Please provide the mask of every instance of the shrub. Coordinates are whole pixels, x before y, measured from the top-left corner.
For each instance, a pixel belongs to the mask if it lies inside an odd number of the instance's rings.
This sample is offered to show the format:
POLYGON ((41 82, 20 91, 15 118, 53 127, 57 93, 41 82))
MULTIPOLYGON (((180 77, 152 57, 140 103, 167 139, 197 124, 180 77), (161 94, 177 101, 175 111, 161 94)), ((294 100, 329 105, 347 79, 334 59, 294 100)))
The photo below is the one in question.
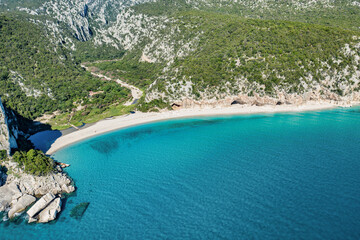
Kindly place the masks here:
POLYGON ((20 151, 16 152, 13 156, 13 161, 17 162, 18 163, 20 167, 24 167, 24 171, 27 173, 38 176, 46 175, 54 170, 54 163, 52 159, 44 155, 44 153, 38 150, 37 150, 32 149, 27 152, 20 151))
POLYGON ((0 161, 5 160, 7 159, 8 155, 7 156, 7 151, 5 150, 0 150, 0 161))

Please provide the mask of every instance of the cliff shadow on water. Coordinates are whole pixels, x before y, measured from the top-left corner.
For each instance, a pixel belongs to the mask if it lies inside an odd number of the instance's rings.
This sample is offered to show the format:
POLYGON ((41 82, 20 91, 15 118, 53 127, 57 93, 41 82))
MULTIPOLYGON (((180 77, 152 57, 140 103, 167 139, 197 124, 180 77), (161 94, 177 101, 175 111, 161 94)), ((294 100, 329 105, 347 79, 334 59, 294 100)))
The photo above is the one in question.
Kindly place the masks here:
POLYGON ((29 137, 29 139, 35 147, 35 148, 40 150, 44 152, 45 153, 49 150, 51 146, 57 139, 63 135, 61 131, 57 130, 46 130, 37 133, 29 137))
POLYGON ((49 150, 51 146, 56 140, 62 136, 66 135, 79 130, 80 129, 84 129, 91 126, 95 124, 96 123, 83 124, 83 125, 76 128, 72 127, 64 130, 51 130, 51 126, 49 125, 37 122, 34 124, 38 125, 38 130, 32 133, 32 135, 28 138, 36 149, 42 150, 45 153, 49 150))
POLYGON ((8 153, 12 153, 18 150, 23 151, 27 151, 34 148, 34 144, 28 137, 39 132, 48 131, 51 129, 51 125, 40 123, 24 117, 14 110, 6 106, 6 102, 2 103, 0 98, 0 128, 0 141, 2 138, 2 142, 0 144, 0 149, 6 150, 8 153))
MULTIPOLYGON (((17 139, 18 145, 18 149, 16 150, 27 151, 34 148, 41 150, 43 150, 44 149, 38 147, 32 139, 33 136, 39 133, 50 131, 51 132, 59 132, 57 131, 52 131, 50 125, 39 122, 34 121, 30 119, 25 118, 21 116, 15 112, 15 115, 17 119, 19 133, 17 139)), ((47 139, 45 138, 40 141, 43 142, 49 141, 52 139, 47 139)), ((57 134, 57 138, 62 135, 57 134)), ((53 140, 54 141, 57 139, 53 140)))

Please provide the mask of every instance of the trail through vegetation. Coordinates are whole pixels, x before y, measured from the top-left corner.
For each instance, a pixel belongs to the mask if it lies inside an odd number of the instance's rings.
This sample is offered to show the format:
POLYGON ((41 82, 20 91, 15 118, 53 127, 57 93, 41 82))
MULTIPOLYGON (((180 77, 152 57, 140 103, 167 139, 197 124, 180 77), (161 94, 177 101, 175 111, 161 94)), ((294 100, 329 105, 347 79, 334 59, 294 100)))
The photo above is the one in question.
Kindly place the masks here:
MULTIPOLYGON (((143 91, 138 88, 119 79, 114 78, 112 75, 106 75, 99 73, 98 74, 99 69, 95 67, 88 67, 86 63, 81 64, 81 68, 82 67, 88 71, 94 76, 99 77, 97 78, 104 79, 110 81, 114 81, 116 82, 123 87, 124 87, 130 90, 132 95, 132 99, 125 103, 123 104, 126 106, 133 105, 131 104, 136 104, 138 100, 142 97, 143 93, 143 91)), ((102 60, 100 61, 96 61, 96 63, 99 63, 113 61, 117 61, 115 60, 102 60)))

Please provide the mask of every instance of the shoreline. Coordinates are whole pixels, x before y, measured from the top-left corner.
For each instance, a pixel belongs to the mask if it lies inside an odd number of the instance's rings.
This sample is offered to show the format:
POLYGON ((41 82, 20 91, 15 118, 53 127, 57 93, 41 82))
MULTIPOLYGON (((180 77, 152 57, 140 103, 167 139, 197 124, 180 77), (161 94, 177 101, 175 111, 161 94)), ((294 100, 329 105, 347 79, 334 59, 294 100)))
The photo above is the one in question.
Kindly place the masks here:
POLYGON ((88 127, 62 136, 57 139, 46 152, 47 155, 51 155, 63 148, 83 140, 99 135, 121 129, 149 123, 173 119, 197 117, 212 116, 241 115, 253 114, 270 113, 293 112, 298 112, 322 110, 330 109, 340 107, 351 107, 348 105, 339 104, 328 102, 309 102, 302 105, 266 105, 262 106, 244 105, 235 105, 227 107, 201 108, 191 108, 168 111, 144 113, 140 112, 128 115, 115 117, 114 119, 104 119, 88 127))

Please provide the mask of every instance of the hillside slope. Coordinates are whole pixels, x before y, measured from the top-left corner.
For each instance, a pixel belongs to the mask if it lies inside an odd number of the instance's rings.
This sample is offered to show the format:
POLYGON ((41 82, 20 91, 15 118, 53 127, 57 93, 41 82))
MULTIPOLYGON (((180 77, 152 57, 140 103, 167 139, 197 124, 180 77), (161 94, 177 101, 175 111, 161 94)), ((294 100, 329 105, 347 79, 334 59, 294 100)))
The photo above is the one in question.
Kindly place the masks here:
MULTIPOLYGON (((43 34, 44 46, 53 46, 40 55, 48 56, 46 62, 54 62, 55 68, 35 67, 34 63, 26 62, 27 70, 11 65, 25 60, 19 58, 6 60, 1 66, 7 66, 3 74, 4 83, 9 83, 9 77, 14 82, 31 82, 32 88, 23 88, 18 84, 7 86, 1 95, 9 106, 30 119, 55 110, 67 111, 71 108, 89 106, 86 96, 90 90, 102 91, 100 83, 79 67, 79 61, 92 61, 97 68, 141 88, 146 94, 137 108, 145 111, 154 107, 165 107, 174 102, 190 101, 214 101, 242 96, 254 96, 281 99, 290 103, 309 100, 357 100, 359 96, 360 2, 349 0, 317 0, 313 1, 295 0, 287 1, 265 0, 258 1, 188 0, 119 0, 66 1, 62 0, 13 1, 1 0, 0 9, 16 21, 37 26, 32 28, 43 34), (32 107, 27 109, 19 104, 11 103, 13 98, 5 95, 16 91, 25 102, 31 102, 32 107), (53 77, 41 82, 43 68, 53 77), (113 62, 95 62, 100 59, 118 59, 113 62), (77 79, 74 84, 67 79, 77 79), (42 91, 38 97, 36 91, 42 91)), ((117 88, 111 94, 105 93, 95 108, 113 103, 117 97, 125 99, 125 92, 117 88)), ((20 46, 14 46, 12 51, 17 52, 20 46)), ((25 44, 38 46, 36 41, 25 44)), ((78 120, 85 111, 79 110, 78 120)), ((5 55, 14 55, 6 51, 5 55)))
POLYGON ((43 31, 34 24, 20 17, 0 16, 0 55, 0 94, 6 105, 8 107, 14 110, 20 115, 29 119, 33 119, 47 112, 53 112, 57 110, 64 111, 69 111, 79 105, 85 106, 89 109, 94 108, 103 108, 116 102, 125 102, 129 97, 129 91, 113 82, 105 82, 93 77, 79 66, 79 62, 74 59, 69 51, 61 45, 54 45, 47 38, 43 31), (89 97, 89 91, 103 91, 107 94, 99 94, 90 99, 89 97))

